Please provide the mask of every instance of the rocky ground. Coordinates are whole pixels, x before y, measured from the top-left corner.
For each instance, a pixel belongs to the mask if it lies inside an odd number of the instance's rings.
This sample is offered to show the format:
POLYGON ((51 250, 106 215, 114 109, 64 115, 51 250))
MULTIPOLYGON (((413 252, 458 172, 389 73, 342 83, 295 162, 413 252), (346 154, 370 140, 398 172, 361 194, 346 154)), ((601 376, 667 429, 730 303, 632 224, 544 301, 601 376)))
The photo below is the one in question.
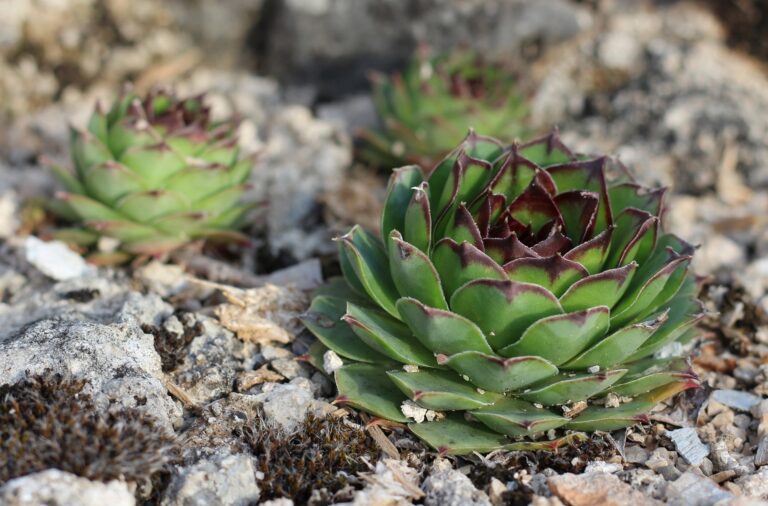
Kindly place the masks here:
POLYGON ((254 504, 456 505, 483 504, 589 505, 602 504, 752 505, 768 499, 768 79, 762 49, 750 54, 729 29, 702 3, 587 2, 332 0, 208 3, 105 0, 21 0, 0 14, 0 363, 0 444, 19 461, 18 468, 0 471, 0 503, 13 505, 254 504), (367 427, 365 416, 335 404, 333 383, 301 359, 312 339, 298 321, 312 290, 334 269, 332 236, 353 222, 375 223, 384 180, 361 167, 351 167, 354 129, 376 122, 363 77, 370 66, 385 70, 403 63, 420 39, 442 48, 463 44, 517 58, 525 72, 520 86, 530 91, 532 119, 541 129, 557 123, 566 140, 581 150, 615 153, 645 181, 671 185, 666 226, 700 247, 694 260, 709 316, 691 349, 667 351, 690 353, 703 385, 654 412, 649 423, 593 438, 555 453, 504 452, 460 458, 439 458, 402 430, 367 427), (243 147, 261 152, 252 180, 254 196, 266 203, 254 219, 252 246, 234 253, 190 247, 168 260, 118 268, 94 268, 60 244, 39 240, 46 219, 39 202, 55 192, 55 182, 37 160, 40 155, 67 161, 67 121, 83 122, 96 98, 109 98, 127 77, 141 87, 174 81, 181 91, 211 90, 210 100, 218 113, 241 112, 243 147), (71 428, 61 450, 44 438, 22 439, 28 426, 41 435, 71 428), (10 408, 2 405, 9 391, 20 402, 10 408))

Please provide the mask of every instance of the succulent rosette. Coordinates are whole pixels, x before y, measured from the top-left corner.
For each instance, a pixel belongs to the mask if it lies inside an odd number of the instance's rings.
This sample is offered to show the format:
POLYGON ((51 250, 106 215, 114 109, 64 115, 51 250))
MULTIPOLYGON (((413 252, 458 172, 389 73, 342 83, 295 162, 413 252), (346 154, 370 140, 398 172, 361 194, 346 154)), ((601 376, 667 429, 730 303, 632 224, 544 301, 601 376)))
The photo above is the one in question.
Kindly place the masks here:
POLYGON ((510 69, 502 63, 489 60, 475 53, 461 52, 430 58, 423 50, 402 74, 386 75, 374 74, 372 79, 374 103, 382 124, 379 130, 364 130, 361 135, 363 142, 358 154, 362 160, 376 167, 388 169, 411 163, 429 167, 450 152, 464 136, 468 125, 488 135, 519 135, 524 133, 523 121, 528 112, 522 97, 515 93, 515 79, 510 69))
POLYGON ((517 447, 552 429, 613 430, 639 422, 661 400, 698 383, 683 358, 654 358, 654 354, 668 344, 693 338, 701 312, 693 277, 688 273, 693 247, 661 228, 664 189, 646 189, 625 176, 607 178, 607 158, 579 159, 554 134, 526 143, 509 145, 471 133, 458 147, 426 174, 418 166, 405 166, 392 173, 381 221, 380 237, 357 226, 338 240, 342 276, 319 290, 303 320, 320 342, 312 352, 318 361, 329 348, 344 361, 334 374, 341 401, 388 421, 408 423, 412 432, 440 451, 455 454, 517 447), (431 421, 415 423, 414 409, 431 421))
POLYGON ((54 166, 54 171, 66 189, 55 204, 55 210, 78 224, 78 228, 63 230, 58 234, 62 239, 84 246, 92 246, 102 236, 110 237, 120 243, 116 251, 92 254, 92 260, 108 262, 124 260, 134 255, 161 255, 199 238, 245 239, 236 231, 253 205, 241 202, 253 160, 241 157, 237 142, 238 119, 213 121, 202 96, 182 99, 162 90, 153 90, 142 99, 130 92, 119 98, 107 113, 97 106, 85 130, 72 129, 71 144, 75 173, 54 166))

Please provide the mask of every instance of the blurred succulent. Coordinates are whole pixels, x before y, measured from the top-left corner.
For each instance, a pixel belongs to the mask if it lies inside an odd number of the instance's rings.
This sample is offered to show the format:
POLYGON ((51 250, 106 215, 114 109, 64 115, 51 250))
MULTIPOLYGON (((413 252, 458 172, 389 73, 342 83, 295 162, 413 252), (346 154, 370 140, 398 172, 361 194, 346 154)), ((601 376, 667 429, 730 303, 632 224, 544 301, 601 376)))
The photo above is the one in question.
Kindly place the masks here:
POLYGON ((456 454, 500 448, 531 448, 530 443, 511 443, 509 437, 531 436, 560 427, 582 431, 612 430, 638 422, 659 401, 698 384, 685 359, 653 357, 655 352, 673 341, 690 339, 701 316, 694 280, 688 273, 693 248, 672 234, 662 233, 660 221, 664 189, 649 190, 635 183, 625 174, 607 179, 606 158, 578 160, 554 133, 528 143, 505 147, 498 140, 471 134, 426 175, 417 165, 397 169, 392 175, 381 221, 381 238, 357 226, 338 240, 343 277, 320 289, 303 320, 309 329, 345 363, 334 373, 341 401, 395 423, 427 418, 427 423, 409 423, 412 431, 438 450, 456 454))
POLYGON ((380 131, 364 130, 361 135, 363 142, 359 158, 375 167, 389 169, 407 164, 418 164, 424 167, 432 166, 459 143, 466 132, 467 125, 488 135, 521 135, 525 132, 522 123, 527 112, 522 98, 515 93, 514 81, 510 69, 499 63, 487 61, 477 54, 466 52, 435 58, 427 57, 422 51, 403 73, 389 77, 378 74, 373 75, 373 95, 376 109, 383 125, 380 131))
POLYGON ((164 91, 154 90, 142 100, 130 91, 116 101, 109 112, 105 112, 97 105, 85 131, 72 130, 71 148, 75 169, 74 174, 56 166, 54 170, 66 189, 54 209, 82 227, 59 232, 61 239, 83 246, 92 246, 102 235, 120 241, 116 253, 93 254, 92 260, 106 262, 125 260, 133 255, 162 255, 196 238, 210 238, 242 240, 244 236, 235 232, 252 206, 241 201, 252 164, 251 158, 241 158, 237 144, 237 120, 213 121, 202 97, 181 99, 164 91))

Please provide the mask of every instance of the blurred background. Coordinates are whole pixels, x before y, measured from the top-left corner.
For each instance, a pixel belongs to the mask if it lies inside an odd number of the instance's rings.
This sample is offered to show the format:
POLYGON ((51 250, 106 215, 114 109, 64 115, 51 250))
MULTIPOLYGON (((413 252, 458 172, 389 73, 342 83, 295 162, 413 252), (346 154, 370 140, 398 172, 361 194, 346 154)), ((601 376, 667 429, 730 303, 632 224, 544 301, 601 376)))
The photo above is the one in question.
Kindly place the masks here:
POLYGON ((243 147, 260 153, 252 180, 254 196, 268 203, 253 230, 259 241, 251 266, 260 273, 334 251, 330 238, 352 222, 374 223, 388 173, 359 155, 363 131, 377 132, 387 121, 372 99, 371 73, 403 72, 421 50, 436 56, 465 51, 502 64, 512 78, 522 112, 507 137, 542 134, 557 125, 565 142, 581 152, 613 152, 643 180, 673 186, 667 226, 702 247, 696 258, 698 272, 718 276, 734 271, 748 290, 760 299, 768 283, 768 142, 768 37, 768 4, 760 0, 644 1, 506 0, 79 0, 0 0, 0 238, 36 229, 26 202, 53 193, 57 185, 37 161, 42 154, 67 163, 68 124, 83 124, 98 99, 110 101, 128 80, 139 90, 169 84, 185 94, 209 90, 209 101, 219 115, 238 111, 245 119, 240 131, 243 147))

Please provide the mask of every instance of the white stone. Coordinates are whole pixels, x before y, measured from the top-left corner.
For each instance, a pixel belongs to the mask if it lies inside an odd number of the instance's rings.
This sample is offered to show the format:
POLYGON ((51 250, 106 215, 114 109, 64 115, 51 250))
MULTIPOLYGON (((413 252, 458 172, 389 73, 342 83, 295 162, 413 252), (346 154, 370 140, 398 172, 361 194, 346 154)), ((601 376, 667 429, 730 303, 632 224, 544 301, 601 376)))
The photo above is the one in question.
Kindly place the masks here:
POLYGON ((45 242, 33 236, 28 236, 25 242, 25 255, 27 261, 48 277, 60 281, 80 277, 94 269, 88 265, 82 257, 67 247, 65 243, 58 241, 45 242))
POLYGON ((246 455, 229 455, 224 453, 211 460, 206 460, 185 468, 180 468, 171 483, 161 504, 163 506, 181 506, 211 504, 216 504, 222 506, 246 506, 257 502, 260 494, 259 488, 255 478, 255 469, 252 459, 246 455))
POLYGON ((343 362, 341 358, 332 350, 327 350, 323 355, 323 369, 327 374, 331 375, 338 369, 343 366, 343 362))
POLYGON ((50 469, 45 471, 17 478, 9 481, 0 488, 0 504, 7 506, 37 506, 41 505, 52 506, 135 506, 135 500, 126 483, 117 480, 104 483, 85 479, 66 472, 55 469, 50 469))

